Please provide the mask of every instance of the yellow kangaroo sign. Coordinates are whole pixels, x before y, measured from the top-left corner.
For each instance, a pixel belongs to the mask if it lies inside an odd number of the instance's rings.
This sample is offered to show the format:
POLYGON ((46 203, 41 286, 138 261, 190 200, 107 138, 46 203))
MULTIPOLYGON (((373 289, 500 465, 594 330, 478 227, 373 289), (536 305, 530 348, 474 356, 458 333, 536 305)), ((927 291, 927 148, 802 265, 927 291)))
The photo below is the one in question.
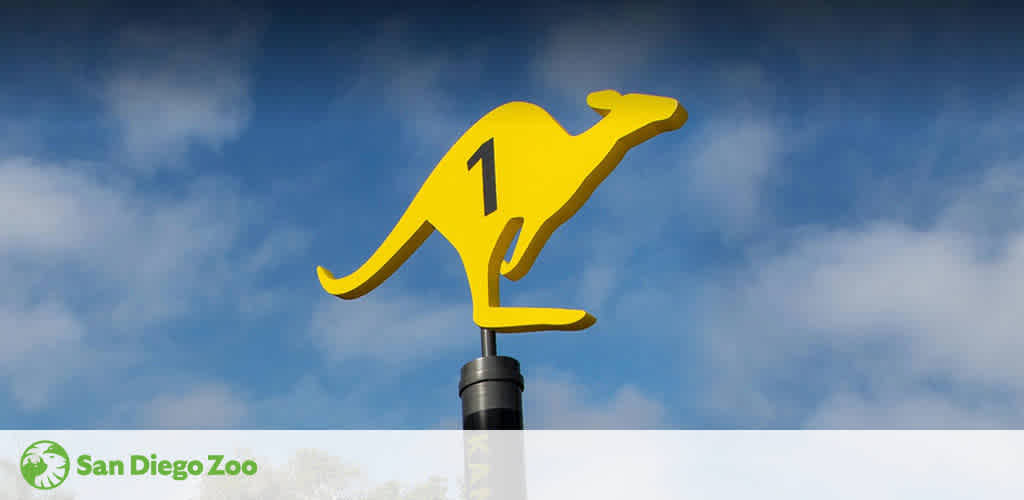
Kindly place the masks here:
POLYGON ((526 275, 554 230, 574 215, 631 148, 663 132, 679 129, 689 116, 676 99, 644 94, 621 94, 611 89, 589 93, 586 103, 604 118, 585 132, 572 136, 540 106, 524 102, 510 102, 490 111, 458 139, 433 170, 395 226, 372 256, 352 274, 338 278, 325 268, 317 266, 319 280, 326 292, 344 299, 354 299, 369 293, 397 270, 435 229, 442 234, 459 253, 468 279, 476 325, 503 333, 551 330, 583 330, 597 320, 586 311, 560 308, 500 307, 498 274, 517 281, 526 275), (519 237, 510 261, 503 260, 517 232, 519 237))

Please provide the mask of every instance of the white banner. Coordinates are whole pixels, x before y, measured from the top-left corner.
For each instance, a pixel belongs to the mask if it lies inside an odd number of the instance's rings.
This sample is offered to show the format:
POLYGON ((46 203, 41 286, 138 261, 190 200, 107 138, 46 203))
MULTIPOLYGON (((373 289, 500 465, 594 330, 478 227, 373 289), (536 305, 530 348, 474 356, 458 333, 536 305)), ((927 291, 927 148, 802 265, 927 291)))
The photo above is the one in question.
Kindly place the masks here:
POLYGON ((1024 431, 524 431, 463 432, 457 431, 0 431, 0 499, 166 499, 183 500, 286 499, 331 500, 552 499, 822 499, 1024 499, 1024 431))

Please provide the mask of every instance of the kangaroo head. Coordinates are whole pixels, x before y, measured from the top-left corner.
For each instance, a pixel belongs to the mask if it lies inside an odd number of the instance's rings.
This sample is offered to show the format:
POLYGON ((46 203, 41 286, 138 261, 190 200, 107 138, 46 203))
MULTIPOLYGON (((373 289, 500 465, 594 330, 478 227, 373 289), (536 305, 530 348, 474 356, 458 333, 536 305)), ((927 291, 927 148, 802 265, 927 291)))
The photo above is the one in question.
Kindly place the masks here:
POLYGON ((685 123, 688 117, 687 112, 676 99, 653 95, 633 93, 623 95, 614 90, 603 90, 590 93, 587 97, 588 105, 607 120, 612 120, 623 129, 623 136, 641 135, 636 139, 645 140, 659 133, 678 129, 685 123))

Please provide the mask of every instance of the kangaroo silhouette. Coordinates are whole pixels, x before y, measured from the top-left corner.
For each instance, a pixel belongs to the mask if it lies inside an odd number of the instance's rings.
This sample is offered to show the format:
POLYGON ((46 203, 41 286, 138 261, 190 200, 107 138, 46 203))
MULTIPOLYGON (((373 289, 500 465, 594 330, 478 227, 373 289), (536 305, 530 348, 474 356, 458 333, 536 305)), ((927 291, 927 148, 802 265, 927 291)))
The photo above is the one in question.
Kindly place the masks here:
POLYGON ((469 282, 475 324, 503 333, 551 330, 583 330, 597 321, 585 310, 527 307, 500 307, 498 273, 515 282, 526 275, 554 230, 574 215, 631 148, 663 132, 679 129, 689 116, 676 99, 644 94, 621 94, 612 89, 589 93, 586 103, 604 118, 583 133, 571 135, 540 106, 525 102, 512 102, 499 106, 478 120, 457 140, 432 171, 396 225, 370 258, 352 274, 338 278, 321 266, 316 267, 320 283, 326 292, 344 299, 355 299, 368 293, 393 274, 436 229, 450 242, 461 258, 469 282), (518 240, 509 261, 503 259, 518 232, 518 240))

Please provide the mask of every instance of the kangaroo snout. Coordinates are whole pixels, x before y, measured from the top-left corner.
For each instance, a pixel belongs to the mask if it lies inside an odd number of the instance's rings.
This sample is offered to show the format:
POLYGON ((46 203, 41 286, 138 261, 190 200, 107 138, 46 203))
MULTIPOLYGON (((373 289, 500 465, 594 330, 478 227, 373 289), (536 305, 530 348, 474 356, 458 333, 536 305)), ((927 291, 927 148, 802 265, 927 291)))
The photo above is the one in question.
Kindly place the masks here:
POLYGON ((688 114, 679 101, 673 98, 654 95, 634 93, 624 95, 612 89, 591 92, 587 97, 587 102, 589 106, 602 116, 607 116, 613 112, 617 115, 631 116, 634 121, 661 125, 660 130, 674 130, 680 128, 688 118, 688 114))
POLYGON ((628 94, 621 97, 617 105, 642 120, 646 120, 651 123, 663 123, 662 130, 673 130, 681 127, 688 117, 687 113, 677 99, 667 97, 643 94, 628 94))
POLYGON ((665 120, 666 130, 675 130, 680 128, 688 119, 688 112, 676 99, 670 99, 673 101, 674 107, 669 117, 665 120))

